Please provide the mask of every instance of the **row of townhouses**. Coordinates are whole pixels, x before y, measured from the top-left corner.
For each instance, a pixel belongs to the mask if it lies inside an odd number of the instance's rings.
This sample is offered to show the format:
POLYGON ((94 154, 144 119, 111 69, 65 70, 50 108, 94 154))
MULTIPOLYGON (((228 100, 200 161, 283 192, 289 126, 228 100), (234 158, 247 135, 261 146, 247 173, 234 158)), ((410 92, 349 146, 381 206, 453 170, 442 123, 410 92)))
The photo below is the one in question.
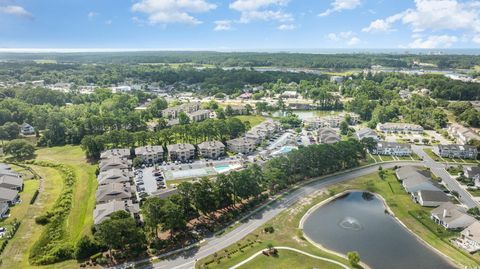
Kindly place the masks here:
POLYGON ((99 173, 97 177, 98 185, 99 185, 96 192, 96 206, 93 214, 94 224, 99 224, 108 218, 113 213, 117 211, 124 211, 130 213, 135 219, 139 220, 140 207, 136 200, 135 189, 132 185, 133 179, 133 175, 131 171, 132 161, 129 159, 131 158, 130 149, 125 148, 123 149, 115 149, 107 150, 101 153, 101 160, 99 164, 99 173))
POLYGON ((470 141, 475 140, 480 140, 480 135, 477 134, 474 130, 455 123, 456 124, 453 124, 449 125, 447 130, 450 136, 451 136, 456 139, 457 143, 464 145, 469 143, 470 141))
POLYGON ((0 218, 4 218, 8 216, 9 208, 20 201, 19 192, 22 192, 24 184, 21 175, 11 169, 11 167, 5 164, 0 164, 0 218))
POLYGON ((349 118, 350 124, 356 124, 360 121, 360 117, 358 114, 349 112, 351 113, 342 113, 338 115, 332 115, 320 117, 315 117, 304 119, 303 122, 306 128, 311 130, 326 127, 334 128, 338 128, 342 122, 349 118))
POLYGON ((419 134, 421 133, 425 130, 422 126, 414 124, 404 123, 379 123, 376 128, 378 131, 388 133, 414 133, 419 134))
POLYGON ((266 139, 270 138, 282 128, 279 123, 275 121, 271 120, 267 120, 252 128, 242 137, 230 140, 227 141, 227 147, 229 151, 237 153, 248 154, 254 151, 256 147, 262 143, 266 139))

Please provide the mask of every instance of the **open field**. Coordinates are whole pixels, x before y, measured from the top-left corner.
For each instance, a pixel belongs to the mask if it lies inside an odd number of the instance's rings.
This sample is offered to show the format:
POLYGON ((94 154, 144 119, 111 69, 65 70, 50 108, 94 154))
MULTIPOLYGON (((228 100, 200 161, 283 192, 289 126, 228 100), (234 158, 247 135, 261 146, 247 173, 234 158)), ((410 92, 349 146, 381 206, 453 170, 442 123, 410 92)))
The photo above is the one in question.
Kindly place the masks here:
POLYGON ((52 208, 61 192, 63 187, 63 180, 60 174, 54 168, 35 166, 31 166, 41 177, 43 180, 27 180, 25 183, 25 190, 21 193, 22 203, 12 209, 12 215, 7 222, 16 218, 22 222, 16 234, 9 243, 1 256, 4 268, 75 268, 76 261, 69 261, 47 266, 31 266, 28 262, 31 247, 38 239, 44 229, 44 227, 35 223, 35 217, 45 213, 48 210, 52 208), (40 187, 40 193, 32 206, 29 203, 34 191, 40 187))
POLYGON ((91 230, 90 228, 93 224, 93 210, 95 206, 95 194, 97 183, 95 173, 96 169, 96 165, 87 163, 84 153, 79 146, 65 146, 61 147, 45 148, 37 151, 37 159, 49 161, 56 163, 62 163, 67 165, 73 169, 77 178, 74 190, 73 204, 67 223, 67 229, 71 242, 75 242, 79 239, 81 235, 91 234, 91 230))
MULTIPOLYGON (((414 203, 396 179, 392 171, 388 171, 385 180, 381 180, 376 173, 365 176, 352 181, 333 186, 326 192, 303 199, 294 206, 289 208, 257 230, 239 242, 230 246, 226 251, 231 252, 250 242, 257 241, 242 252, 236 252, 228 258, 223 258, 217 263, 219 257, 225 256, 224 251, 217 253, 217 257, 211 256, 201 260, 197 264, 197 268, 201 268, 205 263, 213 261, 207 268, 228 268, 246 259, 259 250, 263 249, 270 243, 277 246, 288 246, 296 248, 324 257, 331 257, 331 255, 317 248, 304 240, 302 231, 298 229, 298 222, 308 209, 334 194, 353 189, 362 189, 380 194, 385 200, 396 216, 412 231, 426 242, 454 260, 458 264, 470 266, 478 266, 480 259, 480 254, 469 255, 451 245, 447 240, 458 233, 447 231, 433 223, 429 218, 430 210, 414 203), (275 229, 274 233, 264 233, 263 228, 271 225, 275 229)), ((292 268, 296 268, 302 264, 288 265, 292 268)), ((301 257, 290 257, 299 260, 304 261, 301 257)), ((342 258, 334 257, 338 260, 342 258)))
POLYGON ((265 119, 263 116, 257 115, 238 115, 240 116, 235 116, 235 118, 239 119, 243 122, 249 122, 251 127, 253 127, 265 121, 265 119))

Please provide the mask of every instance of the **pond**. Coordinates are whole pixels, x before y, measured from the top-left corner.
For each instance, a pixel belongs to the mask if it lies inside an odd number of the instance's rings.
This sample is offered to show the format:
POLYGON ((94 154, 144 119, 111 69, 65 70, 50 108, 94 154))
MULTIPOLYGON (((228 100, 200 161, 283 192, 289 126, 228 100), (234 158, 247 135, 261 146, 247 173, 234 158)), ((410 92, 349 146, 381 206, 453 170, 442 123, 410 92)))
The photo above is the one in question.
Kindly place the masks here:
POLYGON ((363 192, 351 192, 318 208, 306 219, 303 227, 306 235, 317 243, 328 249, 345 254, 350 251, 358 251, 362 261, 375 269, 387 268, 392 269, 410 268, 435 269, 456 268, 438 254, 429 248, 397 222, 395 218, 385 213, 385 207, 383 201, 371 193, 363 192))

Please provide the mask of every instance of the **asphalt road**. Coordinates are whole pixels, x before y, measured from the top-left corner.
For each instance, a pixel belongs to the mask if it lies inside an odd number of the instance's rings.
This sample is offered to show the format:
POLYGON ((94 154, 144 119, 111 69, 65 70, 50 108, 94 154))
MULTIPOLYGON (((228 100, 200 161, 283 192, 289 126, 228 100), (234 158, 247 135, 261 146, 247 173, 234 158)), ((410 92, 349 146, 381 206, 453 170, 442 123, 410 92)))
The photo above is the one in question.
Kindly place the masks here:
POLYGON ((412 146, 412 150, 419 156, 423 158, 423 164, 431 169, 431 171, 438 177, 440 177, 450 191, 457 191, 459 194, 459 200, 465 205, 470 208, 480 206, 480 204, 472 198, 472 196, 463 188, 460 185, 454 178, 452 178, 446 170, 446 165, 442 163, 438 163, 433 160, 429 155, 424 152, 423 148, 427 147, 416 146, 412 146))
POLYGON ((323 189, 332 185, 346 181, 376 172, 380 165, 384 168, 393 168, 394 166, 421 165, 419 162, 396 162, 394 163, 385 163, 362 168, 352 171, 330 176, 318 181, 310 183, 292 192, 281 199, 274 202, 264 209, 259 212, 254 214, 240 225, 231 231, 219 237, 213 236, 205 239, 205 242, 198 248, 183 252, 142 268, 173 269, 181 269, 194 268, 196 260, 203 258, 221 250, 238 241, 252 232, 256 229, 276 216, 284 210, 297 202, 301 199, 311 194, 316 191, 323 189))

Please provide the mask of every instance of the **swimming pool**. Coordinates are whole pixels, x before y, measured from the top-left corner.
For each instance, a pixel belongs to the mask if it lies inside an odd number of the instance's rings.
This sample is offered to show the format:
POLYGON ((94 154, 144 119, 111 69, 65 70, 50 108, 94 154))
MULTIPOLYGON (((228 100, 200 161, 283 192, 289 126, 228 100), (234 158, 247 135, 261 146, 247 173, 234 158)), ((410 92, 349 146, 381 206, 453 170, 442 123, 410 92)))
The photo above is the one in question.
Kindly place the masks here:
POLYGON ((214 168, 215 171, 220 174, 223 173, 225 173, 232 170, 240 168, 241 166, 241 165, 237 163, 235 164, 223 164, 215 165, 214 168))
POLYGON ((295 149, 299 149, 297 147, 291 146, 284 146, 279 149, 279 150, 272 152, 272 155, 276 155, 285 154, 290 152, 295 149))

